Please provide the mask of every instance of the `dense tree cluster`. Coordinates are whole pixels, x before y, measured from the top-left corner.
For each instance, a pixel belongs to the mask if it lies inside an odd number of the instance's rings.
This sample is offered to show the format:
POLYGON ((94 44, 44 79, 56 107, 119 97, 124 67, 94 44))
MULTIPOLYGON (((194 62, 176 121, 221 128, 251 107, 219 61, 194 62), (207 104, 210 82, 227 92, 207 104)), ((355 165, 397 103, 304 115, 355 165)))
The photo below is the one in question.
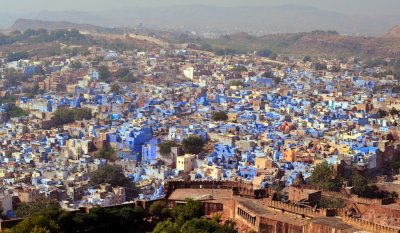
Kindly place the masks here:
POLYGON ((190 199, 186 199, 186 204, 177 206, 172 209, 171 214, 172 218, 158 223, 153 232, 154 233, 194 233, 198 232, 217 233, 237 233, 234 222, 230 221, 226 221, 223 225, 218 223, 217 219, 210 220, 200 218, 203 216, 202 207, 201 203, 190 199))
POLYGON ((0 45, 6 45, 29 40, 30 41, 38 43, 43 42, 61 41, 66 42, 78 42, 88 40, 88 38, 75 29, 62 29, 49 31, 45 29, 39 29, 35 30, 31 29, 28 29, 24 31, 14 31, 6 35, 0 33, 0 45))
POLYGON ((110 146, 105 146, 99 150, 96 155, 97 158, 101 158, 113 161, 116 159, 115 156, 115 152, 114 148, 113 148, 110 146))
POLYGON ((201 137, 200 136, 192 135, 183 140, 182 142, 183 150, 185 153, 192 154, 198 154, 202 151, 204 144, 204 143, 201 137))
POLYGON ((131 180, 124 175, 123 171, 121 166, 115 165, 106 165, 101 167, 97 170, 89 174, 90 180, 91 185, 96 185, 106 183, 110 184, 113 186, 130 187, 134 186, 131 180))
POLYGON ((158 145, 159 147, 159 151, 162 156, 166 156, 170 154, 171 152, 171 148, 177 146, 177 143, 173 141, 166 141, 164 142, 163 142, 158 145))
POLYGON ((212 115, 212 117, 211 117, 213 121, 224 121, 228 120, 228 116, 226 112, 222 111, 216 111, 218 112, 213 112, 212 115))
POLYGON ((166 206, 166 204, 164 201, 160 200, 161 201, 156 201, 151 204, 149 208, 149 214, 152 216, 162 219, 166 219, 170 215, 169 211, 166 206))
POLYGON ((379 199, 391 197, 397 198, 397 193, 390 193, 386 191, 382 190, 381 190, 375 185, 373 185, 369 184, 368 179, 361 175, 357 173, 356 174, 352 176, 351 182, 353 187, 353 193, 361 197, 368 198, 377 198, 379 199))
POLYGON ((111 87, 110 91, 113 93, 118 94, 120 94, 120 86, 116 83, 114 83, 111 87))
MULTIPOLYGON (((15 233, 43 233, 64 233, 87 232, 132 232, 132 229, 141 230, 146 227, 143 223, 143 216, 144 212, 143 208, 138 206, 133 208, 126 207, 120 209, 95 207, 88 213, 74 213, 61 210, 60 206, 54 205, 47 205, 39 210, 32 213, 29 218, 25 219, 8 232, 15 233)), ((29 205, 40 206, 43 202, 33 202, 29 205)))
POLYGON ((269 58, 273 60, 275 60, 277 58, 277 54, 272 51, 269 49, 264 49, 257 52, 257 54, 258 56, 263 57, 269 58))
POLYGON ((244 84, 243 82, 238 80, 233 80, 235 81, 231 81, 229 84, 229 86, 242 86, 243 88, 244 84))
POLYGON ((59 108, 55 111, 54 116, 54 122, 57 126, 71 123, 75 121, 79 121, 85 119, 91 119, 92 117, 92 113, 91 109, 87 108, 78 109, 64 108, 59 108))
POLYGON ((110 72, 107 66, 106 66, 103 65, 98 68, 99 76, 99 80, 105 82, 109 82, 110 80, 111 73, 110 72))
POLYGON ((315 167, 310 178, 311 184, 315 185, 327 190, 336 191, 340 190, 341 187, 343 182, 341 178, 336 176, 335 172, 332 166, 327 163, 329 162, 325 161, 321 163, 315 166, 315 167))
POLYGON ((17 206, 16 215, 21 218, 29 217, 42 212, 46 210, 47 209, 56 209, 60 208, 59 204, 54 200, 49 198, 39 198, 32 202, 23 202, 18 204, 17 206))

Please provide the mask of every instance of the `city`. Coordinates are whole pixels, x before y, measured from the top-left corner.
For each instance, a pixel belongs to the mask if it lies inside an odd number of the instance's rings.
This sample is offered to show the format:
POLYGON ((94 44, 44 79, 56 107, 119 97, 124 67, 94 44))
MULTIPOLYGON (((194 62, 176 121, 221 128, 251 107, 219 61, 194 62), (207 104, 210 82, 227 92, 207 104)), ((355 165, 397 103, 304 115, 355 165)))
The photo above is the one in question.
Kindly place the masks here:
MULTIPOLYGON (((7 232, 172 232, 310 232, 400 232, 400 124, 400 52, 391 46, 400 44, 398 27, 392 28, 383 38, 365 39, 358 45, 362 49, 353 55, 347 55, 349 48, 330 42, 320 42, 325 48, 309 45, 310 50, 277 51, 263 45, 257 48, 260 38, 246 33, 209 37, 205 34, 147 29, 99 28, 90 25, 29 20, 20 20, 10 30, 0 33, 0 204, 1 214, 0 230, 7 232), (246 53, 231 45, 244 37, 255 42, 246 53), (367 49, 365 40, 381 40, 378 46, 367 49), (220 41, 225 41, 227 47, 220 47, 220 41)), ((309 38, 349 38, 333 31, 314 31, 300 35, 309 38)))

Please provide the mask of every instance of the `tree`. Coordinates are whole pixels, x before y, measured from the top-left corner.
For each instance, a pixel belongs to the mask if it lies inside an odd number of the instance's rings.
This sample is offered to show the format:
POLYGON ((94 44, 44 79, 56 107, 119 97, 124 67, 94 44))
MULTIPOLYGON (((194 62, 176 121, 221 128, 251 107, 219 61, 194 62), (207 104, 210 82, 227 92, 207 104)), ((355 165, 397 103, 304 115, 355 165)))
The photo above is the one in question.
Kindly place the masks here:
POLYGON ((226 112, 222 111, 220 111, 212 113, 212 117, 211 117, 213 121, 226 121, 228 118, 228 114, 227 116, 226 112))
POLYGON ((362 197, 368 197, 370 194, 370 190, 367 179, 361 175, 357 173, 354 176, 353 174, 352 180, 353 192, 357 195, 361 196, 362 197))
POLYGON ((341 67, 333 66, 330 68, 330 72, 334 72, 335 73, 340 72, 341 69, 339 68, 341 67))
POLYGON ((30 233, 51 233, 50 230, 49 230, 45 227, 43 227, 35 226, 31 231, 30 233))
POLYGON ((96 155, 97 158, 101 158, 109 160, 115 160, 115 152, 114 148, 113 148, 110 146, 104 146, 96 155))
POLYGON ((79 61, 73 61, 70 66, 72 67, 70 68, 77 69, 81 69, 83 66, 81 62, 79 61))
POLYGON ((29 114, 29 112, 24 110, 23 109, 19 107, 14 104, 10 104, 10 107, 8 113, 9 117, 13 118, 15 117, 19 117, 28 116, 29 114))
POLYGON ((223 224, 219 224, 218 219, 220 218, 215 218, 211 220, 207 219, 202 219, 203 213, 203 206, 201 202, 195 201, 191 199, 185 199, 186 203, 175 207, 172 210, 172 218, 170 218, 157 224, 152 233, 237 233, 234 221, 227 220, 223 224))
POLYGON ((120 94, 120 86, 119 85, 115 83, 115 84, 112 85, 110 90, 111 92, 116 94, 120 94))
POLYGON ((310 178, 311 184, 315 185, 327 190, 336 191, 340 189, 342 185, 342 180, 337 177, 336 176, 335 172, 332 167, 332 166, 329 165, 327 161, 324 161, 316 166, 315 167, 310 178))
POLYGON ((101 167, 97 170, 91 173, 90 172, 89 178, 90 176, 90 182, 92 185, 96 185, 106 183, 110 184, 113 186, 119 186, 126 187, 131 185, 132 181, 126 177, 125 176, 123 172, 122 167, 117 165, 106 165, 102 167, 101 167))
POLYGON ((314 69, 318 71, 319 70, 326 70, 327 69, 327 65, 319 62, 316 62, 314 65, 314 69))
POLYGON ((186 199, 186 204, 182 205, 179 205, 173 208, 171 213, 174 219, 178 224, 178 225, 182 226, 185 222, 195 218, 200 218, 203 214, 203 210, 202 203, 194 200, 192 199, 186 199))
POLYGON ((303 61, 304 63, 309 62, 311 62, 311 56, 307 55, 303 57, 303 61))
POLYGON ((197 154, 201 152, 203 148, 204 144, 204 143, 201 137, 199 136, 191 135, 183 140, 182 142, 183 150, 186 153, 193 154, 197 154))
POLYGON ((338 197, 331 196, 327 197, 328 196, 322 196, 319 202, 319 207, 322 208, 331 208, 340 209, 345 207, 346 205, 346 203, 342 198, 338 197))
POLYGON ((166 209, 166 205, 165 202, 161 201, 157 201, 155 202, 154 202, 150 205, 149 212, 150 215, 153 216, 160 218, 162 217, 163 210, 166 209))
POLYGON ((180 231, 179 225, 175 223, 168 220, 164 221, 163 221, 157 224, 153 231, 153 233, 179 233, 180 231))
POLYGON ((34 201, 30 202, 24 202, 19 204, 16 210, 16 216, 22 218, 29 217, 47 210, 60 210, 60 206, 54 199, 40 198, 34 201))
POLYGON ((395 155, 391 163, 390 164, 393 169, 399 170, 400 168, 400 157, 399 155, 395 155))
POLYGON ((109 82, 110 75, 111 75, 109 70, 107 66, 106 66, 103 65, 98 68, 99 76, 99 80, 105 82, 109 82))
POLYGON ((55 111, 54 116, 54 121, 56 125, 62 125, 71 123, 75 121, 80 121, 84 119, 91 119, 92 117, 92 113, 91 109, 87 108, 78 109, 64 108, 59 108, 55 111))
POLYGON ((257 52, 257 54, 258 56, 263 57, 269 58, 275 60, 277 57, 276 53, 275 53, 269 49, 264 49, 257 52))
POLYGON ((119 69, 118 69, 116 73, 115 72, 115 76, 118 78, 122 78, 125 77, 129 74, 129 69, 127 68, 121 68, 119 69))
POLYGON ((382 109, 379 109, 377 113, 378 113, 381 118, 388 116, 388 112, 382 109))
POLYGON ((400 111, 394 108, 393 108, 389 111, 390 115, 395 116, 395 115, 399 115, 400 111))
POLYGON ((133 74, 130 74, 126 75, 126 76, 119 79, 120 82, 128 82, 133 83, 138 82, 137 76, 136 78, 133 74))
POLYGON ((159 146, 159 151, 162 156, 166 156, 170 154, 171 153, 171 149, 172 147, 176 147, 177 145, 175 141, 166 141, 162 143, 161 143, 157 146, 159 146))
POLYGON ((83 109, 78 109, 74 110, 74 120, 76 121, 80 121, 84 119, 86 119, 87 120, 92 118, 92 110, 88 108, 81 108, 83 109))
POLYGON ((243 82, 238 80, 233 80, 235 81, 231 81, 229 84, 230 87, 235 86, 242 86, 243 88, 244 84, 243 82))

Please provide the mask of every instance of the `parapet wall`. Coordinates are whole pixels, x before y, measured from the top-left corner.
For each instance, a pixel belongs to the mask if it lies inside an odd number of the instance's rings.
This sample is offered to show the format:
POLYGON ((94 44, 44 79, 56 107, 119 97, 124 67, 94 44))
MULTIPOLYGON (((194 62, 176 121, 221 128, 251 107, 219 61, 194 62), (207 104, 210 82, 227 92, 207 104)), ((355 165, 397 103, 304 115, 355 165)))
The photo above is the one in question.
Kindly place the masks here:
POLYGON ((253 185, 251 182, 237 181, 179 181, 169 181, 164 185, 166 196, 169 197, 172 192, 177 189, 229 189, 233 191, 233 195, 238 195, 257 198, 265 198, 271 195, 273 191, 267 188, 263 189, 253 189, 253 185))
POLYGON ((314 189, 322 191, 322 195, 329 196, 337 197, 351 201, 357 203, 359 203, 371 205, 385 205, 390 204, 395 202, 396 201, 392 198, 377 199, 377 198, 371 199, 373 198, 366 198, 360 197, 356 195, 350 194, 346 194, 339 192, 330 191, 322 189, 316 186, 304 185, 301 187, 304 189, 314 189))
POLYGON ((319 209, 305 208, 295 205, 271 200, 273 201, 268 201, 262 202, 265 207, 280 210, 284 212, 288 212, 294 214, 300 215, 305 217, 309 217, 313 218, 318 217, 323 217, 336 216, 336 210, 334 209, 327 209, 323 208, 319 209))
POLYGON ((387 226, 384 226, 367 221, 361 219, 349 217, 346 216, 342 218, 343 222, 344 222, 351 225, 356 227, 359 228, 377 233, 399 233, 400 231, 399 229, 395 229, 387 226))

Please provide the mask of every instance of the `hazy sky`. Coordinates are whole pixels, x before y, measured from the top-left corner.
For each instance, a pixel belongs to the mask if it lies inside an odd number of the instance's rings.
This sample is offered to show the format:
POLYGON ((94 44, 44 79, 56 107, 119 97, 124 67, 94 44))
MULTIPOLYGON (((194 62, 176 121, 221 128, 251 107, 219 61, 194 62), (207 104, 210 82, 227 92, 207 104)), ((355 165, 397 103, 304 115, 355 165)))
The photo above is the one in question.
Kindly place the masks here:
POLYGON ((290 4, 314 6, 315 7, 349 14, 366 15, 400 15, 400 0, 21 0, 17 1, 13 0, 0 0, 0 12, 4 13, 31 12, 45 10, 69 10, 92 11, 101 11, 113 8, 122 8, 138 6, 162 6, 180 4, 201 4, 221 6, 256 5, 277 5, 290 4))

